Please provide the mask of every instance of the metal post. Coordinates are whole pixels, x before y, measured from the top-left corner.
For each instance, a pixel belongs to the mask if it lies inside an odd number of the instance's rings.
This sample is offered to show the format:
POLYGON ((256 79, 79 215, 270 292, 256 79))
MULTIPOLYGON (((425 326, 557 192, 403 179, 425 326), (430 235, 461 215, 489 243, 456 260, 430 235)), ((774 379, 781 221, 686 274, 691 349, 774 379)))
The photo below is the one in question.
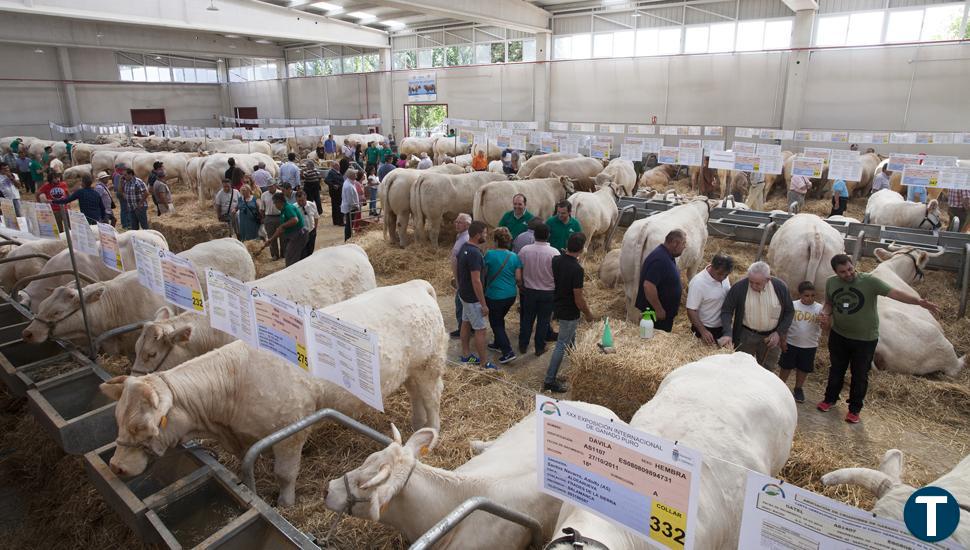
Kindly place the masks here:
POLYGON ((854 265, 857 265, 862 251, 864 247, 865 237, 865 230, 860 230, 857 236, 856 242, 854 247, 852 259, 854 265))
POLYGON ((69 253, 74 278, 77 290, 86 335, 89 343, 90 357, 92 360, 96 360, 97 354, 94 345, 94 340, 91 334, 82 287, 76 263, 75 253, 71 239, 69 225, 69 217, 63 216, 64 210, 59 211, 64 221, 63 225, 69 253))
POLYGON ((354 430, 372 439, 385 446, 391 445, 392 441, 389 437, 333 409, 328 408, 319 410, 308 416, 284 427, 261 439, 251 446, 246 453, 242 461, 241 470, 243 482, 247 487, 255 493, 254 469, 256 460, 260 454, 268 448, 325 419, 329 419, 354 430))
POLYGON ((776 222, 772 221, 766 226, 762 235, 761 239, 757 253, 756 261, 761 261, 762 259, 764 249, 766 245, 770 238, 770 235, 777 226, 776 222))
POLYGON ((530 531, 532 548, 542 548, 543 544, 542 528, 538 521, 529 516, 496 503, 484 497, 476 496, 465 501, 432 527, 410 546, 408 550, 426 550, 432 547, 446 535, 465 518, 476 510, 480 510, 512 522, 520 524, 530 531))
POLYGON ((968 285, 970 285, 970 244, 966 244, 964 250, 964 259, 962 273, 961 293, 960 304, 958 314, 958 318, 962 318, 966 315, 968 295, 968 285))

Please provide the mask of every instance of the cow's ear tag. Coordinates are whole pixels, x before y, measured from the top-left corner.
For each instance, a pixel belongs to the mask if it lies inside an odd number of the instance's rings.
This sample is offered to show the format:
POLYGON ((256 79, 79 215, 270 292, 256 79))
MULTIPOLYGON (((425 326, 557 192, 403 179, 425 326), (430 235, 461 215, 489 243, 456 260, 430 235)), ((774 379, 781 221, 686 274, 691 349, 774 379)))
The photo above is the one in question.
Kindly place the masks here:
POLYGON ((161 429, 165 429, 167 425, 167 416, 162 416, 160 420, 159 427, 161 429))
POLYGON ((420 449, 419 453, 421 457, 422 456, 426 456, 430 451, 428 446, 427 445, 423 445, 420 449))

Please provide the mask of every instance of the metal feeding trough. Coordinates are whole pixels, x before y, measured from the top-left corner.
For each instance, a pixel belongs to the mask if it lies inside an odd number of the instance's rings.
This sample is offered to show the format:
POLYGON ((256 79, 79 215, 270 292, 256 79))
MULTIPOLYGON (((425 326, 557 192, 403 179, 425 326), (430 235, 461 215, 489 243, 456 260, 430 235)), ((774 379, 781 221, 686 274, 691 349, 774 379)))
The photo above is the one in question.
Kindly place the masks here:
POLYGON ((0 305, 0 327, 5 327, 11 325, 30 321, 31 317, 12 303, 4 303, 0 305))
POLYGON ((38 345, 25 342, 19 339, 0 344, 0 376, 13 394, 21 398, 28 390, 34 388, 38 382, 81 367, 87 364, 84 359, 67 351, 58 342, 48 341, 38 345))
POLYGON ((88 366, 38 383, 35 388, 26 392, 31 411, 40 425, 45 429, 64 451, 70 454, 81 454, 104 445, 117 437, 117 427, 114 415, 115 402, 103 394, 98 387, 110 376, 97 366, 88 366))
POLYGON ((237 478, 200 447, 186 446, 171 450, 162 457, 152 457, 145 471, 137 476, 122 480, 110 470, 109 464, 117 446, 112 443, 85 455, 85 468, 92 482, 111 507, 143 541, 169 548, 211 547, 233 549, 317 548, 308 538, 283 519, 277 512, 239 483, 237 478))

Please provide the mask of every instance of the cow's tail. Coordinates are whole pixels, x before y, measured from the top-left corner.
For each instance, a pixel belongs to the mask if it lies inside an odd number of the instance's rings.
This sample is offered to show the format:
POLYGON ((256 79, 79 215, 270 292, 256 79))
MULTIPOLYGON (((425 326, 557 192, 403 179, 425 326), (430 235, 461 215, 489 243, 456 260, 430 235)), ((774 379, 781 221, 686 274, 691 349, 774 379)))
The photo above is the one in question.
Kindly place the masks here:
POLYGON ((389 188, 392 185, 395 178, 389 178, 390 174, 388 174, 378 188, 378 198, 382 207, 385 211, 383 227, 383 235, 385 240, 389 240, 391 228, 389 226, 389 218, 387 215, 388 204, 389 188))
POLYGON ((813 236, 809 243, 809 261, 807 262, 805 274, 801 281, 798 281, 799 285, 803 281, 810 281, 814 283, 816 276, 822 264, 824 248, 821 235, 817 229, 813 229, 813 236))
POLYGON ((410 190, 410 207, 412 219, 416 234, 419 237, 424 235, 425 222, 424 215, 421 206, 421 188, 425 179, 423 175, 419 175, 413 183, 410 190))
POLYGON ((954 377, 958 375, 961 370, 965 367, 967 356, 965 355, 958 359, 956 365, 950 369, 944 370, 945 374, 949 375, 954 377))
POLYGON ((488 182, 486 184, 478 188, 475 193, 473 201, 473 209, 472 214, 473 220, 483 221, 487 223, 484 217, 484 207, 483 205, 485 196, 485 192, 488 187, 488 182))

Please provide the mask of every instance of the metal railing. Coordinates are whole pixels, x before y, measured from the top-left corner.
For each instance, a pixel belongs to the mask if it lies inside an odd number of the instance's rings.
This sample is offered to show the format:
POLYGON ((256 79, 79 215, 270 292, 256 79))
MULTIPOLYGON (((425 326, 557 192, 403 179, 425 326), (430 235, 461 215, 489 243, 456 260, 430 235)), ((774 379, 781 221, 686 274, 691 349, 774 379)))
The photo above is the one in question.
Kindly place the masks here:
POLYGON ((468 499, 463 502, 421 536, 410 546, 408 550, 428 550, 445 536, 470 514, 479 510, 517 524, 521 525, 530 531, 530 547, 535 548, 543 548, 542 528, 538 521, 529 516, 496 503, 484 497, 477 496, 468 499))

